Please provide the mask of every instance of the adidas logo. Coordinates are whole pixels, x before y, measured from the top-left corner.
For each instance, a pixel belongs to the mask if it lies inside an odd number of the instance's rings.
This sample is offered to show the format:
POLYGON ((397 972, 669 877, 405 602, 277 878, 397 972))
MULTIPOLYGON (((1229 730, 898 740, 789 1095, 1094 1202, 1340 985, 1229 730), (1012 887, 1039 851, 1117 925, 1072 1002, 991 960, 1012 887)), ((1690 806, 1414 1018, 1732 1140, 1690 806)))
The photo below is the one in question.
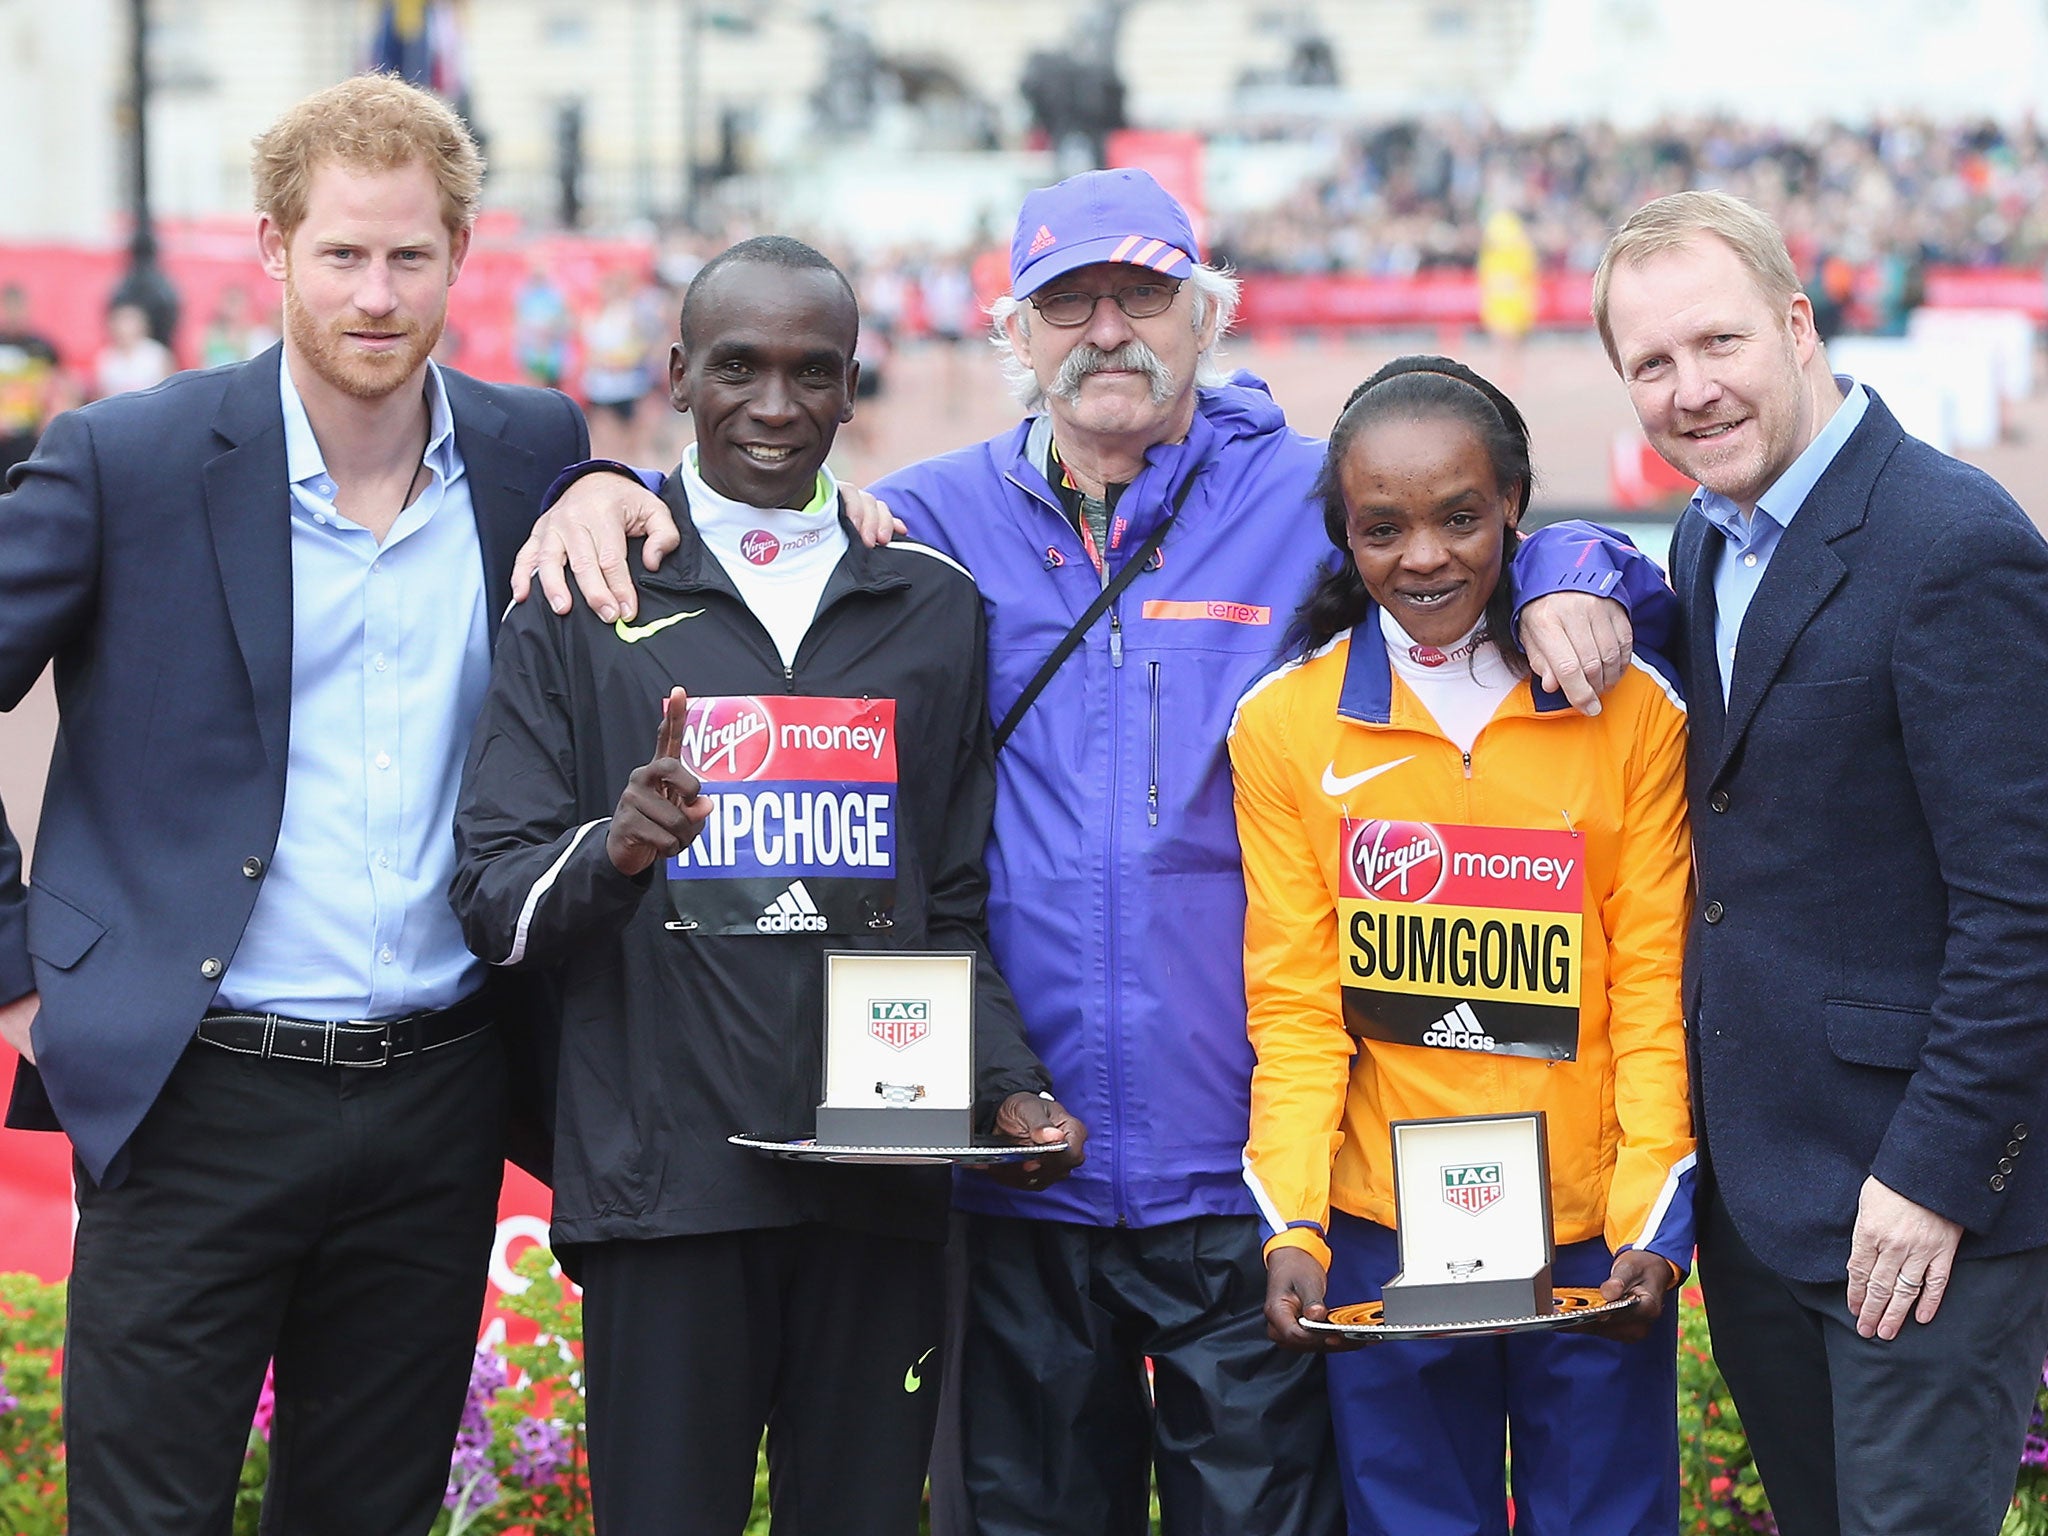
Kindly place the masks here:
POLYGON ((1028 249, 1028 256, 1035 256, 1057 243, 1057 238, 1045 225, 1041 223, 1028 249))
POLYGON ((825 932, 829 922, 820 913, 802 880, 797 880, 766 907, 756 922, 757 932, 769 933, 825 932))
POLYGON ((1433 1023, 1421 1040, 1424 1045, 1468 1050, 1487 1051, 1495 1049, 1496 1041, 1479 1023, 1469 1003, 1461 1002, 1451 1011, 1433 1023))

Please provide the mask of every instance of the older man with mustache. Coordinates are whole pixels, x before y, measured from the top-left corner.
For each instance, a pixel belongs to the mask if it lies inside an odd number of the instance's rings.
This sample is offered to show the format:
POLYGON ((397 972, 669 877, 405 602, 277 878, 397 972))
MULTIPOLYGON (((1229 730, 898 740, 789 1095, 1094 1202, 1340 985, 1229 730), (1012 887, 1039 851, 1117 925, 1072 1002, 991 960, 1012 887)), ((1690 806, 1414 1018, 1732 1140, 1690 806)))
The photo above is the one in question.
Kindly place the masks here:
POLYGON ((1240 954, 1243 894, 1222 736, 1234 699, 1266 663, 1306 581, 1306 506, 1320 445, 1290 429, 1261 382, 1220 368, 1214 352, 1237 304, 1237 282, 1203 262, 1184 210, 1145 172, 1122 168, 1079 176, 1026 198, 1013 239, 1011 293, 993 306, 997 344, 1026 420, 997 439, 900 471, 876 488, 912 530, 975 570, 990 618, 990 698, 1000 746, 990 914, 996 952, 1061 1092, 1088 1099, 1108 1146, 1076 1186, 1034 1194, 961 1182, 968 1299, 960 1388, 968 1528, 981 1533, 1142 1530, 1148 1465, 1156 1468, 1165 1530, 1327 1533, 1341 1528, 1319 1364, 1271 1350, 1264 1334, 1259 1224, 1241 1170, 1250 1071, 1240 954))
MULTIPOLYGON (((1261 380, 1222 369, 1215 352, 1236 307, 1237 283, 1203 261, 1185 211, 1143 170, 1089 172, 1027 197, 1012 240, 1012 292, 994 305, 994 339, 1027 419, 994 439, 904 469, 874 487, 918 537, 974 571, 989 621, 989 705, 998 724, 998 800, 989 854, 991 939, 1036 1051, 1091 1131, 1089 1163, 1053 1190, 1022 1192, 974 1179, 956 1185, 968 1272, 966 1334, 959 1362, 967 1512, 956 1515, 935 1487, 935 1523, 988 1532, 1143 1532, 1154 1472, 1166 1532, 1329 1533, 1342 1527, 1319 1360, 1272 1349, 1266 1337, 1260 1205, 1243 1172, 1251 1070, 1242 968, 1244 894, 1224 739, 1236 698, 1272 664, 1324 538, 1312 491, 1323 444, 1291 429, 1261 380)), ((649 531, 648 560, 674 546, 658 499, 605 479, 575 485, 524 563, 546 545, 621 549, 620 524, 649 531)), ((1588 628, 1614 578, 1605 559, 1535 583, 1561 592, 1531 653, 1559 656, 1574 688, 1624 655, 1613 634, 1588 628)), ((568 599, 558 573, 542 570, 559 605, 568 599)))

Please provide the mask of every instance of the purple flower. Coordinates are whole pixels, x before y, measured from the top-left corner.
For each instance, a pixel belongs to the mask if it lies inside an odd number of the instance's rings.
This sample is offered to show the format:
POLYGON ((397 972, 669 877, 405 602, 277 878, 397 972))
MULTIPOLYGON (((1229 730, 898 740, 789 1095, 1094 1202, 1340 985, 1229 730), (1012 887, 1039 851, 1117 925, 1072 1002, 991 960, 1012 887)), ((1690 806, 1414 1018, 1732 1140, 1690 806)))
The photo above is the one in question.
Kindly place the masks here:
POLYGON ((466 1446, 458 1443, 452 1459, 448 1484, 444 1496, 444 1508, 476 1510, 495 1502, 499 1495, 499 1485, 490 1461, 488 1446, 466 1446))
POLYGON ((2023 1465, 2037 1467, 2048 1466, 2048 1439, 2044 1439, 2042 1435, 2030 1433, 2025 1438, 2021 1460, 2023 1465))
POLYGON ((19 1405, 18 1397, 7 1389, 4 1362, 0 1362, 0 1414, 13 1412, 19 1405))
POLYGON ((478 1348, 473 1357, 472 1372, 456 1439, 443 1507, 475 1509, 495 1502, 500 1491, 491 1456, 492 1430, 487 1411, 508 1379, 504 1362, 488 1349, 478 1348))
POLYGON ((510 1465, 511 1476, 530 1485, 548 1483, 568 1464, 569 1445, 566 1433, 551 1420, 523 1419, 511 1428, 514 1447, 510 1465))

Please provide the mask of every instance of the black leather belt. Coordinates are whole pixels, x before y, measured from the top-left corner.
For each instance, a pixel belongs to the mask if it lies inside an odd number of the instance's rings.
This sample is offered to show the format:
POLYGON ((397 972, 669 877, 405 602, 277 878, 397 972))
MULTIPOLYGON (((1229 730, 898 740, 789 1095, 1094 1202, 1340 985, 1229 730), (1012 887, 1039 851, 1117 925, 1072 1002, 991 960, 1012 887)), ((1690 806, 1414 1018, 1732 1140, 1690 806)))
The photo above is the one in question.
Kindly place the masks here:
POLYGON ((424 1011, 393 1020, 308 1021, 272 1014, 210 1011, 197 1027, 196 1040, 215 1047, 256 1057, 352 1068, 374 1068, 466 1039, 490 1026, 494 1016, 480 992, 443 1010, 424 1011))

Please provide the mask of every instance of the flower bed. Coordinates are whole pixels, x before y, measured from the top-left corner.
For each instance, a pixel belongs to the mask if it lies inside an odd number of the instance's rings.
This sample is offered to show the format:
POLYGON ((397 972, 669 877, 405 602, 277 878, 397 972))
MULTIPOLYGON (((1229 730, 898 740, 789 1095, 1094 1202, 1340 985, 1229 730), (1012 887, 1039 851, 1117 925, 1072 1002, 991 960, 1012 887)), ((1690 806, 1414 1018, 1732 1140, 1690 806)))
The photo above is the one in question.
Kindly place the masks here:
MULTIPOLYGON (((553 1272, 548 1253, 536 1247, 514 1267, 528 1285, 502 1305, 536 1329, 532 1342, 478 1350, 451 1469, 445 1506, 433 1536, 588 1536, 591 1530, 581 1372, 581 1305, 576 1293, 553 1272)), ((0 1536, 58 1536, 65 1531, 58 1370, 63 1336, 63 1288, 26 1275, 0 1275, 0 1536)), ((1697 1288, 1687 1287, 1680 1296, 1679 1424, 1681 1443, 1681 1530, 1685 1533, 1776 1533, 1737 1413, 1717 1369, 1697 1288)), ((2048 1536, 2048 1368, 2044 1370, 2014 1502, 2000 1536, 2048 1536)), ((236 1509, 235 1536, 254 1536, 267 1470, 271 1396, 267 1382, 252 1429, 236 1509)), ((749 1534, 767 1531, 765 1469, 758 1476, 749 1534)))

